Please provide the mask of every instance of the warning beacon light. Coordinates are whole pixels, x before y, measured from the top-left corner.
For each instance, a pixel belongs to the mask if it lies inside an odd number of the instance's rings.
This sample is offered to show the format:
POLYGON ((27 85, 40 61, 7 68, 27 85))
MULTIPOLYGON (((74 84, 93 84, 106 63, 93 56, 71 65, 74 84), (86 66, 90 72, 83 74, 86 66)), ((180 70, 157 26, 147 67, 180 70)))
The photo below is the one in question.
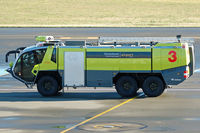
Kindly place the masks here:
POLYGON ((54 37, 52 36, 36 36, 35 39, 36 41, 43 42, 54 41, 54 37))

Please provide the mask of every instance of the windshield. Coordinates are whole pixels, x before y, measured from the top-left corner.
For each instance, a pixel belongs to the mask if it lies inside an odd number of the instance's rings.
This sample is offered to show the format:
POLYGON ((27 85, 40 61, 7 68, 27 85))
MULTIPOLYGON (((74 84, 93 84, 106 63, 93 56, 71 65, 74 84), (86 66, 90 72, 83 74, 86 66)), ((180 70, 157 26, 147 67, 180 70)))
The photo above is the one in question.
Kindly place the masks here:
POLYGON ((46 51, 46 49, 39 49, 41 50, 36 50, 28 52, 25 53, 20 56, 14 68, 14 71, 15 75, 24 80, 28 82, 33 82, 35 78, 35 76, 31 73, 33 72, 31 72, 33 68, 36 64, 40 64, 42 61, 46 51))

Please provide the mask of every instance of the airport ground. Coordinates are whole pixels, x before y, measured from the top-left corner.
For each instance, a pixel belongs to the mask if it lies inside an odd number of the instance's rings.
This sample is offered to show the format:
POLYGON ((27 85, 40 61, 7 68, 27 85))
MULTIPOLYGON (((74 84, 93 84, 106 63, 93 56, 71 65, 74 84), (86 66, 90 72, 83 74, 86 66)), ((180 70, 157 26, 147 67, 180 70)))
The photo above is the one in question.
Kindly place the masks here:
MULTIPOLYGON (((13 78, 9 75, 4 75, 0 76, 0 132, 5 133, 25 133, 29 132, 42 133, 57 133, 72 132, 76 133, 101 132, 146 133, 164 132, 169 133, 186 133, 190 132, 194 133, 198 133, 200 129, 200 73, 196 72, 193 76, 181 84, 168 89, 160 97, 152 98, 145 97, 141 90, 140 90, 137 97, 132 99, 123 99, 117 94, 114 88, 99 88, 95 89, 91 88, 85 88, 69 89, 65 88, 65 93, 60 92, 59 96, 47 98, 40 96, 37 92, 36 88, 28 89, 21 83, 13 78), (75 127, 71 129, 74 125, 75 127)), ((200 28, 0 28, 0 57, 1 67, 3 68, 7 66, 4 62, 5 53, 17 47, 31 45, 35 43, 34 36, 39 35, 53 35, 58 38, 65 37, 77 38, 82 36, 82 38, 104 36, 133 36, 142 37, 146 36, 151 37, 173 37, 180 33, 185 37, 190 37, 195 39, 195 45, 196 69, 199 69, 199 56, 200 44, 199 40, 200 34, 200 28)))

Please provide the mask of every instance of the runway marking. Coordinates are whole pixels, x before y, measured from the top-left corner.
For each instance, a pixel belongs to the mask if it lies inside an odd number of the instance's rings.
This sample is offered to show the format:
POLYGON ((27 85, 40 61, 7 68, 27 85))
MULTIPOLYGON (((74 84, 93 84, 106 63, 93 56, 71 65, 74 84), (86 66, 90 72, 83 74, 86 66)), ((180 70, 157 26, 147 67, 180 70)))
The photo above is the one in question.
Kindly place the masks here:
POLYGON ((190 37, 196 39, 200 39, 200 37, 190 37))
POLYGON ((129 99, 123 102, 108 109, 103 112, 96 115, 90 118, 75 125, 70 128, 64 130, 59 133, 65 133, 75 128, 88 122, 105 114, 115 109, 116 109, 121 106, 131 101, 136 98, 140 97, 144 95, 144 93, 141 94, 135 97, 129 99))
POLYGON ((82 40, 86 39, 93 40, 97 40, 99 38, 97 37, 93 37, 95 36, 91 37, 60 37, 57 39, 69 39, 67 40, 72 39, 84 39, 82 40))

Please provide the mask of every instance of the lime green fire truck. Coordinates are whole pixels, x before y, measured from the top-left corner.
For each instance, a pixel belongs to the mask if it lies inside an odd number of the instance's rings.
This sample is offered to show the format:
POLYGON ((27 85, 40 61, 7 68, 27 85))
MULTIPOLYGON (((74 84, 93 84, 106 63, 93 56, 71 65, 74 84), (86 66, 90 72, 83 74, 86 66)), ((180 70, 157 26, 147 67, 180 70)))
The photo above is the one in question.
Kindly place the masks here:
POLYGON ((66 87, 111 87, 115 86, 118 94, 124 97, 133 97, 141 87, 146 96, 152 97, 160 96, 168 86, 179 84, 191 76, 194 71, 194 46, 186 41, 180 41, 180 36, 178 36, 178 40, 175 38, 170 42, 162 38, 153 38, 115 37, 100 37, 96 44, 83 41, 69 41, 63 42, 59 40, 54 40, 54 36, 39 36, 35 38, 38 43, 29 47, 21 47, 15 50, 9 51, 6 55, 6 61, 8 61, 8 56, 15 53, 16 59, 14 63, 10 62, 10 68, 6 70, 13 75, 13 77, 26 84, 27 87, 31 87, 36 84, 39 93, 43 96, 53 96, 66 87))

